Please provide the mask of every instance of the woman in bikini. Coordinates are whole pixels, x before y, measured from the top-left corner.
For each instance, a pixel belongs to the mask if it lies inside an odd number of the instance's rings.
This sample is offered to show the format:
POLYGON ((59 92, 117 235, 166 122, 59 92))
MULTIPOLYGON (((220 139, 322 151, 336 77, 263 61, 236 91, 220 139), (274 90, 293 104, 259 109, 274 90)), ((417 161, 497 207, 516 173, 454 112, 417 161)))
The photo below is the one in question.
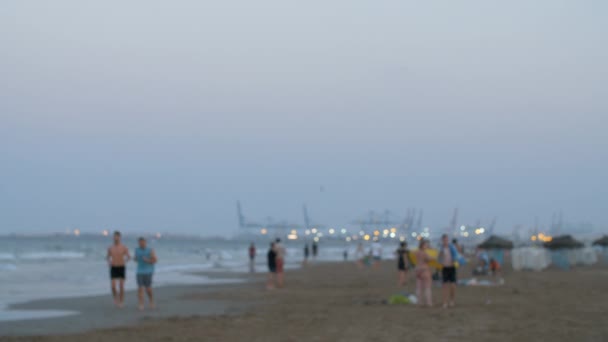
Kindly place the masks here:
POLYGON ((431 308, 432 304, 432 294, 431 290, 432 280, 432 273, 428 263, 433 259, 425 252, 429 247, 429 241, 422 239, 424 240, 420 240, 418 251, 416 253, 416 267, 415 271, 416 275, 416 293, 418 300, 418 304, 422 306, 425 305, 431 308))

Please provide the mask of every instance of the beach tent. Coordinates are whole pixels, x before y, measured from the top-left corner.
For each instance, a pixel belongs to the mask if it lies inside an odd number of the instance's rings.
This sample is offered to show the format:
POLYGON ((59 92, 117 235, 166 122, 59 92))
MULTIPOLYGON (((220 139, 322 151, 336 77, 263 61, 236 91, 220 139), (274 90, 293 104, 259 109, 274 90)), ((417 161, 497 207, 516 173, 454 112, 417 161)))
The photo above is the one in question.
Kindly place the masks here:
POLYGON ((608 262, 608 235, 604 235, 604 236, 594 241, 593 241, 592 245, 599 249, 600 253, 602 253, 604 258, 604 262, 608 262))
POLYGON ((608 247, 608 235, 604 235, 603 237, 596 240, 591 243, 595 246, 608 247))
POLYGON ((479 248, 486 249, 513 249, 513 242, 510 241, 506 239, 493 235, 486 240, 482 243, 478 245, 479 248))
POLYGON ((574 239, 571 235, 564 235, 555 237, 550 241, 543 243, 544 247, 551 250, 572 249, 581 248, 585 245, 579 241, 574 239))
POLYGON ((504 250, 509 250, 513 249, 513 243, 509 240, 493 235, 486 240, 482 243, 478 245, 478 249, 479 248, 487 250, 490 257, 496 260, 499 264, 504 265, 504 250))
POLYGON ((583 243, 574 239, 571 235, 556 236, 550 241, 543 243, 544 247, 551 250, 552 260, 553 264, 563 269, 569 269, 571 265, 574 265, 578 263, 578 254, 580 254, 580 249, 584 247, 583 243))
POLYGON ((514 270, 518 271, 523 270, 529 270, 540 271, 546 268, 550 265, 551 261, 551 253, 547 249, 536 247, 519 247, 521 248, 516 248, 511 251, 511 258, 512 262, 511 264, 514 270))

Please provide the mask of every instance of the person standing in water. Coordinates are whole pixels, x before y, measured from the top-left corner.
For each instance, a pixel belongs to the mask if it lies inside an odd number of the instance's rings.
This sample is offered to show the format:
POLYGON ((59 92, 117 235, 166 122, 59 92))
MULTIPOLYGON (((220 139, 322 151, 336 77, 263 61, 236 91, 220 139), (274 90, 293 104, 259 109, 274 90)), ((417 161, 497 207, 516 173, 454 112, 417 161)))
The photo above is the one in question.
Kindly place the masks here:
POLYGON ((407 286, 407 270, 409 269, 409 265, 408 256, 409 252, 406 242, 401 242, 399 247, 396 251, 398 262, 398 267, 399 279, 398 283, 400 287, 407 286))
POLYGON ((276 259, 276 266, 277 282, 277 286, 281 289, 284 285, 284 260, 286 252, 286 251, 282 244, 280 239, 278 238, 277 238, 275 243, 276 259))
POLYGON ((432 294, 431 290, 432 280, 432 276, 430 267, 428 263, 432 260, 426 251, 429 247, 429 244, 427 240, 422 239, 419 244, 419 248, 416 254, 416 293, 419 305, 421 306, 425 305, 432 308, 432 294))
POLYGON ((276 258, 275 243, 271 241, 270 246, 270 247, 267 254, 267 263, 269 271, 268 275, 267 286, 266 286, 268 290, 274 289, 275 287, 276 262, 276 258))
POLYGON ((113 235, 113 244, 108 249, 106 259, 110 267, 110 273, 112 293, 115 305, 121 308, 124 306, 124 285, 126 278, 126 263, 131 259, 128 248, 121 243, 121 234, 119 231, 115 231, 113 235), (118 291, 117 288, 117 282, 118 284, 118 291))
POLYGON ((253 241, 250 245, 248 252, 249 254, 249 260, 250 272, 253 273, 255 272, 255 265, 256 249, 254 244, 253 241))
POLYGON ((140 237, 138 242, 139 246, 135 251, 135 260, 137 263, 137 276, 136 274, 138 289, 138 308, 140 311, 144 311, 144 290, 147 294, 150 308, 154 310, 155 306, 153 297, 152 284, 152 279, 154 271, 154 266, 158 260, 154 250, 151 248, 147 247, 147 242, 145 238, 140 237))
POLYGON ((304 258, 303 265, 307 265, 310 253, 309 246, 307 242, 304 247, 303 254, 304 254, 304 258))
POLYGON ((458 258, 458 252, 455 246, 449 242, 448 234, 442 234, 442 245, 439 254, 439 261, 442 265, 442 290, 443 308, 455 305, 456 279, 456 269, 455 264, 458 258))

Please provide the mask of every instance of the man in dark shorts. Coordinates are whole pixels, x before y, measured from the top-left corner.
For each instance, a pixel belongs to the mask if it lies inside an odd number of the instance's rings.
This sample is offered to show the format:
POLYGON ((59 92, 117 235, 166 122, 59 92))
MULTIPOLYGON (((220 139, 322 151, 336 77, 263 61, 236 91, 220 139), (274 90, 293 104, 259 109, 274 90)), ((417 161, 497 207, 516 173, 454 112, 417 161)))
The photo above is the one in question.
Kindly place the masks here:
POLYGON ((251 243, 248 252, 250 261, 249 264, 250 268, 250 272, 253 273, 255 272, 255 264, 256 250, 255 245, 252 241, 251 243))
POLYGON ((443 308, 447 308, 449 306, 454 306, 455 304, 456 280, 457 282, 455 264, 458 258, 458 252, 455 246, 450 243, 448 236, 445 233, 442 237, 442 243, 439 255, 439 261, 442 265, 442 281, 443 283, 442 288, 443 308))
POLYGON ((399 247, 396 251, 397 258, 398 262, 398 266, 399 278, 398 284, 402 287, 407 285, 407 271, 409 267, 409 252, 406 242, 401 242, 399 247))
POLYGON ((110 267, 110 271, 111 285, 114 302, 117 307, 124 307, 124 284, 126 277, 126 263, 131 259, 128 248, 121 243, 121 232, 115 231, 113 237, 113 244, 108 249, 107 256, 106 258, 110 267), (117 282, 119 286, 119 292, 116 287, 117 282))
POLYGON ((137 276, 136 274, 138 289, 138 307, 140 311, 144 309, 144 290, 147 294, 151 310, 155 308, 152 286, 152 281, 154 270, 154 266, 158 261, 154 249, 147 247, 147 241, 141 236, 138 241, 139 246, 135 251, 135 260, 137 263, 137 276))
POLYGON ((276 258, 277 254, 275 248, 275 244, 276 243, 272 242, 268 251, 267 256, 267 260, 269 272, 268 277, 267 285, 267 289, 274 289, 275 285, 275 276, 274 276, 277 270, 276 258))

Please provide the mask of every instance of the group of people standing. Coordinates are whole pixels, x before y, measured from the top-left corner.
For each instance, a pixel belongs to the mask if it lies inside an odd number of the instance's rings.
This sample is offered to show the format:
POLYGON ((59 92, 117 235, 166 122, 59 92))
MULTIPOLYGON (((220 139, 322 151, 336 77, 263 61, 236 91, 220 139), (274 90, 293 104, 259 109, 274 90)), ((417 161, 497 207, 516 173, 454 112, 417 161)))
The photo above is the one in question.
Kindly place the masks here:
MULTIPOLYGON (((126 279, 126 264, 132 259, 128 248, 121 242, 121 233, 117 231, 113 235, 113 243, 108 249, 106 259, 110 268, 111 289, 115 305, 120 308, 124 307, 124 286, 126 279)), ((137 264, 136 279, 138 287, 138 306, 139 310, 144 310, 144 290, 147 294, 150 308, 155 308, 153 297, 152 284, 152 279, 157 258, 155 251, 147 246, 147 240, 141 236, 138 240, 138 246, 135 250, 134 260, 137 264)))
MULTIPOLYGON (((418 249, 415 254, 416 262, 415 266, 416 288, 416 294, 419 305, 433 307, 431 290, 433 277, 432 267, 430 265, 431 261, 436 261, 441 265, 442 291, 442 300, 443 308, 446 308, 455 306, 456 285, 457 281, 456 265, 460 259, 459 248, 455 242, 450 243, 448 236, 444 234, 441 240, 441 244, 438 257, 435 259, 429 255, 427 251, 430 247, 429 241, 424 239, 420 240, 418 249)), ((410 267, 409 251, 407 250, 405 242, 402 242, 399 249, 396 251, 398 258, 399 285, 404 287, 407 283, 407 271, 410 267)))

